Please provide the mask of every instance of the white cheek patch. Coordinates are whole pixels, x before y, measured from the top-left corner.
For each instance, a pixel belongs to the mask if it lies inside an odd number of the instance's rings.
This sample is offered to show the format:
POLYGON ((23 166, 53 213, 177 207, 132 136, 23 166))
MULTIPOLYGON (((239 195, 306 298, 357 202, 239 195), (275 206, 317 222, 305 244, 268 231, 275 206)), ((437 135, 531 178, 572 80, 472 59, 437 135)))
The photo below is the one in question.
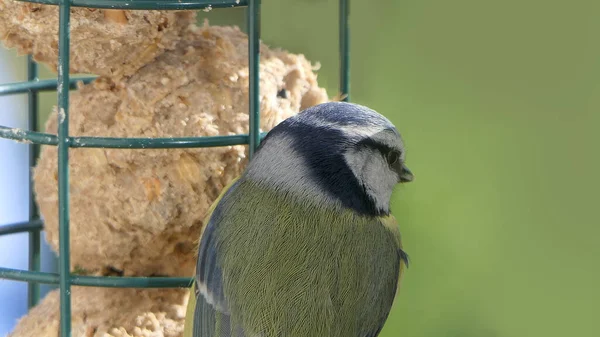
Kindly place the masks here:
POLYGON ((357 179, 364 187, 366 191, 375 203, 377 209, 388 211, 393 188, 397 181, 397 175, 391 170, 383 157, 375 150, 367 148, 362 148, 354 151, 350 151, 345 154, 345 160, 357 179))
POLYGON ((356 177, 362 182, 362 179, 364 168, 369 158, 374 155, 374 152, 368 149, 364 149, 360 150, 348 151, 344 156, 347 163, 356 177))

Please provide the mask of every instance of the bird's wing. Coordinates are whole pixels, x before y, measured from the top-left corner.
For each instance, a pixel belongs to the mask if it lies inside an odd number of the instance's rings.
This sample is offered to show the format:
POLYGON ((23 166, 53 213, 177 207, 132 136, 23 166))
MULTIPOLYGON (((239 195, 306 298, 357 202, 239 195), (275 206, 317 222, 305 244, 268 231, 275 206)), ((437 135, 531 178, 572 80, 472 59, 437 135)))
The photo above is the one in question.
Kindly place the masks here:
MULTIPOLYGON (((224 202, 219 202, 223 199, 228 200, 227 195, 238 188, 238 181, 234 181, 229 187, 224 190, 211 209, 211 213, 200 240, 194 290, 191 295, 194 301, 190 300, 188 307, 188 312, 193 318, 193 324, 185 329, 184 337, 248 337, 249 331, 244 332, 240 326, 233 326, 230 314, 230 308, 224 295, 223 282, 223 274, 217 259, 217 248, 215 235, 218 227, 226 225, 223 218, 227 210, 224 202)), ((396 293, 399 280, 408 259, 402 248, 398 226, 394 218, 390 217, 379 220, 389 232, 390 237, 395 244, 397 253, 393 271, 382 281, 388 284, 370 289, 385 292, 372 295, 378 299, 372 303, 373 309, 380 311, 376 318, 365 314, 368 318, 374 322, 357 337, 374 337, 378 336, 383 326, 396 293), (382 304, 385 309, 380 312, 382 304)), ((365 309, 365 313, 371 311, 365 309)))
POLYGON ((390 289, 389 293, 387 296, 389 304, 384 316, 379 317, 379 322, 371 331, 367 331, 365 335, 360 337, 377 337, 383 328, 388 316, 400 285, 404 270, 408 265, 409 260, 408 256, 404 251, 402 247, 401 237, 397 221, 394 216, 390 215, 386 217, 380 218, 380 221, 393 237, 396 244, 397 254, 397 269, 395 273, 398 276, 393 280, 394 284, 390 289))
POLYGON ((213 236, 222 211, 220 202, 225 196, 236 188, 239 179, 235 179, 230 185, 224 188, 209 210, 208 221, 205 226, 200 239, 194 286, 188 306, 188 318, 191 314, 193 318, 191 326, 187 327, 185 337, 245 337, 240 328, 230 326, 230 319, 228 307, 223 293, 221 268, 216 262, 216 245, 213 236))
POLYGON ((404 270, 408 267, 409 263, 409 257, 407 253, 403 249, 400 232, 397 221, 393 215, 389 215, 380 219, 385 228, 390 231, 394 238, 396 243, 398 255, 398 262, 399 266, 398 273, 398 282, 400 282, 403 275, 404 270))

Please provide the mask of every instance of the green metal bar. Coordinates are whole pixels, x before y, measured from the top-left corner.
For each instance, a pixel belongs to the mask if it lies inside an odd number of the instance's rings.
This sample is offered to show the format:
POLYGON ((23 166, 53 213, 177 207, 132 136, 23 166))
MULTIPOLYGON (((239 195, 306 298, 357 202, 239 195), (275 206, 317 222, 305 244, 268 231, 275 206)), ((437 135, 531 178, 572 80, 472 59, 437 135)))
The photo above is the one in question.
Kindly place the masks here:
MULTIPOLYGON (((29 147, 29 222, 39 217, 38 210, 33 189, 33 177, 31 169, 35 166, 35 162, 39 153, 39 145, 32 143, 29 147)), ((34 228, 29 233, 29 271, 39 271, 41 264, 41 255, 40 251, 41 247, 40 232, 40 228, 34 228)), ((38 92, 30 90, 28 93, 28 128, 31 130, 37 130, 38 124, 37 112, 38 110, 38 92)), ((40 289, 39 284, 28 283, 28 307, 32 308, 38 303, 40 296, 40 289)), ((33 81, 37 79, 38 73, 37 65, 33 60, 32 56, 28 54, 27 65, 28 81, 33 81)))
POLYGON ((249 135, 232 135, 228 136, 193 137, 179 138, 113 138, 91 137, 73 137, 69 145, 72 147, 92 147, 115 148, 127 148, 131 149, 152 148, 183 148, 206 147, 214 147, 238 145, 248 144, 249 140, 249 135))
POLYGON ((58 66, 58 85, 57 89, 58 97, 58 174, 59 240, 59 273, 60 305, 60 337, 71 337, 71 284, 70 269, 69 198, 68 144, 69 126, 69 91, 70 37, 70 0, 61 0, 59 11, 59 43, 58 66))
MULTIPOLYGON (((71 275, 71 285, 95 287, 116 288, 186 288, 192 285, 193 279, 185 277, 128 277, 96 276, 85 276, 71 275)), ((53 273, 37 272, 6 268, 0 268, 0 278, 5 279, 38 283, 51 284, 58 284, 60 281, 60 274, 53 273)))
POLYGON ((259 91, 260 41, 260 27, 261 23, 260 14, 260 0, 249 0, 247 12, 248 38, 249 76, 250 76, 249 87, 249 159, 252 159, 257 148, 260 143, 260 112, 259 91))
POLYGON ((350 4, 350 0, 340 0, 339 5, 339 43, 340 65, 340 92, 344 101, 348 102, 350 99, 350 33, 349 24, 350 4))
MULTIPOLYGON (((94 137, 68 137, 66 142, 70 147, 77 148, 110 148, 133 149, 152 149, 175 148, 190 148, 213 147, 240 145, 249 144, 249 135, 245 134, 237 135, 220 136, 167 138, 128 138, 94 137)), ((10 139, 18 142, 42 144, 45 145, 58 145, 58 136, 51 134, 38 132, 0 126, 0 138, 10 139)), ((259 133, 261 139, 265 137, 266 133, 259 133)))
POLYGON ((27 222, 17 223, 0 226, 0 236, 13 234, 25 232, 38 231, 43 229, 43 223, 41 219, 35 219, 27 222))
POLYGON ((18 142, 27 143, 33 143, 47 145, 58 145, 58 138, 56 135, 44 133, 33 131, 24 130, 19 128, 13 128, 2 126, 0 126, 0 138, 10 139, 18 142))
MULTIPOLYGON (((71 0, 71 7, 77 7, 100 8, 115 9, 148 10, 192 10, 210 8, 220 8, 243 7, 247 6, 248 0, 161 0, 71 0)), ((19 1, 52 5, 58 5, 62 3, 62 0, 17 0, 19 1)))
MULTIPOLYGON (((57 86, 57 79, 41 80, 33 79, 28 82, 11 83, 5 84, 0 85, 0 96, 7 95, 31 92, 31 91, 38 92, 47 91, 51 91, 56 90, 57 86)), ((83 82, 85 85, 91 82, 97 77, 85 77, 81 78, 74 78, 70 80, 70 89, 76 89, 77 82, 83 82)))

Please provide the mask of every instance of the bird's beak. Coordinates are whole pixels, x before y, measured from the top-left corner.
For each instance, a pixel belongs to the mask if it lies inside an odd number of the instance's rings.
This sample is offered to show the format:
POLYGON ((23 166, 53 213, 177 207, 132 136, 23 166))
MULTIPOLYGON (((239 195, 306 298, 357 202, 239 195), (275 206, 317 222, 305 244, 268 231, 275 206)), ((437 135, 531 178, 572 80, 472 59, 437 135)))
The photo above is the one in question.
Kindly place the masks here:
POLYGON ((410 182, 414 180, 414 176, 412 172, 403 164, 401 168, 400 179, 400 183, 405 183, 410 182))

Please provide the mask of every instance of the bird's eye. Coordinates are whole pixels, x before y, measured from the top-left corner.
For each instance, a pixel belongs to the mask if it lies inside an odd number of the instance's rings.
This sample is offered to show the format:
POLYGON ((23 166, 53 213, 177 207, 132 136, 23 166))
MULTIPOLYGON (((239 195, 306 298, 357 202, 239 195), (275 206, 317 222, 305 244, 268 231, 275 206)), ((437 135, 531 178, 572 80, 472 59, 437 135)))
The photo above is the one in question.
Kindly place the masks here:
POLYGON ((388 151, 387 158, 388 164, 391 166, 397 164, 400 158, 400 154, 396 151, 390 151, 389 153, 388 151))

